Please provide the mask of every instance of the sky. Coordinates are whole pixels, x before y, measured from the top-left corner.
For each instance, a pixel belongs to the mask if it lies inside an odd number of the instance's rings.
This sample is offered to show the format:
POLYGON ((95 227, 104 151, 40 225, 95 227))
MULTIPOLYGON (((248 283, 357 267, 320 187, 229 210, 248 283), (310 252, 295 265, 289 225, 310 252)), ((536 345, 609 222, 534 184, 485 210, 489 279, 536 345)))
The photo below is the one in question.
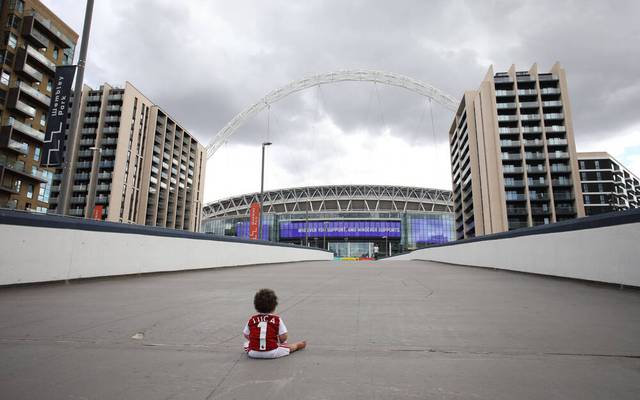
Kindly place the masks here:
MULTIPOLYGON (((566 69, 577 151, 608 151, 634 172, 640 175, 640 23, 640 1, 545 1, 307 0, 303 1, 113 0, 96 1, 84 83, 97 88, 101 83, 121 84, 129 81, 186 127, 202 143, 206 145, 233 117, 274 89, 310 75, 348 69, 367 69, 399 73, 424 82, 458 99, 465 91, 477 88, 491 64, 496 71, 506 71, 512 64, 524 71, 537 62, 541 72, 548 71, 557 60, 566 69)), ((387 184, 451 189, 447 131, 454 114, 438 104, 407 90, 366 82, 346 82, 315 87, 287 96, 242 125, 207 163, 204 202, 260 190, 261 142, 270 141, 265 163, 265 190, 325 184, 387 184)), ((84 2, 76 0, 42 0, 50 8, 80 34, 84 13, 84 2)))

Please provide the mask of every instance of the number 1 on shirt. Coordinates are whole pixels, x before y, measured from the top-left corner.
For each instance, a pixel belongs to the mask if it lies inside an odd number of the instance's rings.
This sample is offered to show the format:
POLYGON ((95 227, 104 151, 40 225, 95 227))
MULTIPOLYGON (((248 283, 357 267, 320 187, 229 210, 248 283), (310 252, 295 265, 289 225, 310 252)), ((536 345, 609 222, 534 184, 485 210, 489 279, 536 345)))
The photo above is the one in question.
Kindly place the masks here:
POLYGON ((260 332, 259 337, 260 341, 259 346, 260 350, 264 350, 266 349, 266 345, 267 325, 267 321, 261 321, 256 325, 260 328, 260 332))

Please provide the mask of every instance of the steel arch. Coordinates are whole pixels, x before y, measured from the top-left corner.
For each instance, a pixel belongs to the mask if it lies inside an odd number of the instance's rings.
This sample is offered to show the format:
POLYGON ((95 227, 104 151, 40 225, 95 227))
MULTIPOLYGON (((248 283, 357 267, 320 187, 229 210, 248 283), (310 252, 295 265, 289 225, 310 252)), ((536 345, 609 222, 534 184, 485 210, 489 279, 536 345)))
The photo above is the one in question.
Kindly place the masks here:
POLYGON ((207 158, 211 157, 236 130, 249 119, 272 104, 293 93, 316 86, 324 84, 348 81, 362 81, 378 83, 402 88, 432 99, 453 112, 457 110, 458 102, 455 98, 428 84, 410 77, 395 73, 371 70, 343 70, 333 72, 318 74, 294 81, 269 93, 261 99, 238 114, 223 128, 218 131, 207 147, 207 158))

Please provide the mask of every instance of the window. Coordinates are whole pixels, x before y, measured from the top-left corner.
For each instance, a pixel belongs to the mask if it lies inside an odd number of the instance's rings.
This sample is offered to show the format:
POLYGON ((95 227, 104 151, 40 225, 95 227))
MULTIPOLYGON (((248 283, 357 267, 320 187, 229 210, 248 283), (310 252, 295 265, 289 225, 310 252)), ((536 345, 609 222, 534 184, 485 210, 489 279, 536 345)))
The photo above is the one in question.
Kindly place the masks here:
POLYGON ((22 181, 18 179, 18 180, 15 181, 15 190, 18 192, 20 192, 22 181))
POLYGON ((36 146, 34 150, 34 161, 38 161, 40 160, 41 152, 41 148, 36 146))
POLYGON ((0 53, 2 58, 2 63, 3 63, 10 66, 13 64, 14 56, 15 55, 11 52, 7 50, 3 51, 5 52, 0 53))
POLYGON ((17 47, 17 38, 13 33, 9 33, 7 42, 8 46, 14 49, 17 47))
POLYGON ((24 1, 22 0, 13 0, 9 2, 9 10, 14 11, 20 14, 24 12, 24 1))
POLYGON ((28 184, 27 189, 26 197, 30 199, 32 199, 33 198, 34 186, 33 184, 28 184))
POLYGON ((52 91, 52 81, 50 78, 47 83, 46 90, 50 92, 52 91))
POLYGON ((585 161, 581 160, 579 162, 580 166, 579 164, 580 169, 585 169, 585 161))
POLYGON ((5 85, 9 85, 10 80, 10 76, 7 72, 3 70, 1 73, 0 78, 0 83, 4 84, 5 85))
POLYGON ((40 124, 43 128, 46 124, 46 118, 45 114, 41 114, 40 119, 40 124))
POLYGON ((57 62, 59 55, 59 49, 56 47, 54 47, 53 52, 53 56, 54 60, 56 60, 57 62))

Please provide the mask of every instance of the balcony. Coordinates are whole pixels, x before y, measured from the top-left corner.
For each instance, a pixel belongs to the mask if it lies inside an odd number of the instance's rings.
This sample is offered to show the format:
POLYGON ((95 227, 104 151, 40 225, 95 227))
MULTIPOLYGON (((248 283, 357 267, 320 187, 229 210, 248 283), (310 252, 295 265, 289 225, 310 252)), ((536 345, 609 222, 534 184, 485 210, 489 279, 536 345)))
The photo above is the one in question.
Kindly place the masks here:
POLYGON ((533 140, 523 140, 525 147, 536 147, 543 146, 544 142, 540 139, 535 139, 533 140))
POLYGON ((517 121, 518 119, 518 117, 514 115, 498 115, 498 121, 517 121))
POLYGON ((542 193, 530 192, 530 193, 529 197, 530 201, 548 201, 550 198, 548 194, 546 193, 542 193))
POLYGON ((18 49, 18 51, 15 63, 14 71, 18 73, 24 78, 31 83, 36 82, 41 82, 43 79, 43 74, 27 63, 27 55, 26 50, 22 49, 18 49))
POLYGON ((103 133, 117 133, 119 128, 117 127, 107 127, 103 128, 103 133))
POLYGON ((566 128, 564 126, 560 125, 553 125, 551 126, 546 126, 545 129, 548 132, 565 132, 566 130, 566 128))
POLYGON ((504 97, 515 96, 515 91, 513 90, 496 90, 496 96, 499 97, 504 97))
POLYGON ((545 120, 562 120, 564 117, 563 113, 549 113, 544 115, 545 120))
POLYGON ((564 201, 573 200, 574 198, 573 193, 564 192, 560 192, 558 193, 554 193, 554 200, 557 201, 564 201))
POLYGON ((506 197, 506 201, 526 201, 527 199, 525 195, 523 194, 511 194, 507 193, 506 197))
POLYGON ((82 161, 84 162, 79 162, 76 164, 76 168, 79 169, 90 169, 92 163, 88 161, 82 161))
POLYGON ((547 141, 548 146, 564 146, 568 145, 568 141, 566 139, 552 138, 547 141))
POLYGON ((528 223, 524 221, 508 221, 509 229, 510 230, 524 228, 528 227, 528 223))
POLYGON ((538 114, 521 114, 521 120, 526 121, 540 120, 540 115, 538 114))
POLYGON ((534 153, 526 152, 525 155, 526 160, 544 160, 545 158, 545 157, 544 153, 536 152, 538 153, 534 153))
POLYGON ((58 44, 61 48, 70 48, 74 47, 74 42, 55 26, 52 21, 39 14, 35 13, 34 15, 26 16, 24 17, 23 21, 30 24, 34 24, 37 28, 41 30, 43 34, 47 36, 58 44))
MULTIPOLYGON (((497 109, 515 109, 516 107, 516 103, 514 102, 510 102, 506 103, 497 103, 496 106, 497 109)), ((185 143, 185 145, 188 145, 188 143, 185 143)))
POLYGON ((82 208, 73 208, 69 209, 69 214, 70 216, 83 217, 84 215, 84 209, 82 208))
POLYGON ((5 136, 6 137, 0 137, 0 142, 1 146, 5 148, 13 151, 23 155, 28 155, 29 149, 29 144, 16 141, 5 136))
POLYGON ((532 179, 528 180, 528 185, 529 187, 534 188, 546 187, 548 186, 548 182, 546 180, 542 179, 543 180, 537 179, 532 179))
POLYGON ((557 75, 549 74, 540 74, 538 79, 540 80, 538 81, 557 81, 558 79, 557 75))
POLYGON ((555 151, 557 152, 549 153, 549 159, 568 159, 569 157, 569 153, 567 152, 561 152, 555 151))
POLYGON ((528 102, 520 102, 520 107, 521 109, 534 108, 539 108, 539 103, 536 101, 532 101, 528 102))
POLYGON ((517 167, 510 165, 504 165, 503 168, 503 173, 506 174, 519 174, 523 173, 523 168, 521 167, 517 167))
POLYGON ((96 190, 100 192, 107 192, 111 190, 111 185, 109 184, 102 184, 96 186, 96 190))
POLYGON ((101 161, 99 165, 100 165, 100 168, 113 168, 115 164, 114 161, 101 161))
MULTIPOLYGON (((521 160, 522 158, 520 154, 508 153, 502 153, 501 155, 501 159, 504 160, 521 160)), ((191 174, 189 175, 192 175, 192 173, 190 169, 191 174)))
POLYGON ((110 145, 117 144, 118 140, 117 138, 103 138, 101 142, 103 146, 104 145, 110 145))
POLYGON ((70 203, 73 204, 84 204, 86 201, 86 197, 82 196, 76 196, 78 197, 73 197, 70 199, 70 203))
POLYGON ((562 105, 562 101, 558 100, 553 100, 555 101, 543 101, 542 103, 543 107, 561 107, 562 105))
POLYGON ((49 108, 51 100, 49 96, 47 96, 40 92, 36 89, 21 81, 16 88, 12 88, 11 91, 16 89, 19 91, 19 95, 23 94, 44 107, 45 108, 49 108))
POLYGON ((528 212, 526 207, 507 207, 507 214, 512 215, 528 215, 528 212))
POLYGON ((80 150, 82 151, 78 151, 77 156, 80 157, 91 157, 92 155, 92 151, 90 150, 80 150))
POLYGON ((103 180, 107 180, 111 179, 112 175, 110 172, 103 172, 98 174, 98 179, 103 180))
POLYGON ((520 141, 518 140, 501 140, 500 143, 501 147, 520 147, 520 141))
POLYGON ((109 196, 96 196, 95 201, 96 204, 107 204, 109 201, 109 196))
POLYGON ((32 44, 37 48, 49 48, 49 39, 34 27, 34 16, 28 16, 23 19, 22 30, 22 35, 32 44))
POLYGON ((546 170, 545 166, 541 165, 536 165, 538 166, 527 166, 527 170, 528 174, 546 174, 546 170))
POLYGON ((31 118, 35 118, 36 109, 30 106, 23 102, 18 98, 20 90, 17 88, 11 88, 9 92, 7 103, 7 107, 13 109, 17 111, 24 116, 31 118))
POLYGON ((78 173, 74 175, 74 180, 81 181, 88 181, 90 178, 90 174, 88 173, 78 173))
POLYGON ((551 210, 547 207, 531 207, 532 216, 533 215, 539 216, 542 215, 549 215, 551 214, 551 210))
POLYGON ((561 173, 566 173, 571 172, 571 168, 569 166, 563 165, 551 165, 551 172, 554 173, 554 172, 561 173))
MULTIPOLYGON (((78 192, 85 192, 88 190, 88 186, 86 185, 73 185, 73 191, 78 192)), ((59 189, 59 186, 58 187, 59 189)))
POLYGON ((36 68, 40 67, 40 70, 51 75, 55 75, 56 64, 52 61, 47 58, 44 54, 40 52, 36 49, 28 45, 27 44, 26 50, 26 54, 28 58, 33 60, 37 64, 36 68))
POLYGON ((79 143, 80 143, 81 146, 93 146, 95 142, 95 139, 91 138, 92 139, 81 139, 79 143))
POLYGON ((556 206, 555 208, 556 214, 563 215, 571 215, 576 214, 576 208, 571 206, 556 206))
POLYGON ((539 134, 542 133, 542 129, 539 127, 524 127, 523 126, 522 131, 524 134, 533 133, 539 134))
POLYGON ((105 123, 106 122, 119 122, 120 120, 120 116, 108 116, 104 118, 105 123))
POLYGON ((553 186, 556 187, 571 187, 573 184, 574 183, 570 180, 566 179, 553 179, 552 182, 553 186))
POLYGON ((560 89, 554 88, 545 88, 541 89, 541 94, 560 94, 560 89))
POLYGON ((518 90, 518 95, 521 96, 526 96, 537 95, 537 91, 534 89, 522 89, 518 90))
POLYGON ((2 163, 0 163, 0 176, 3 176, 7 172, 13 173, 42 183, 46 183, 48 181, 45 177, 42 171, 38 170, 34 170, 30 171, 26 169, 23 163, 18 163, 5 161, 2 163))
POLYGON ((524 181, 520 180, 507 180, 509 179, 505 180, 504 185, 507 188, 515 188, 524 187, 524 181))

